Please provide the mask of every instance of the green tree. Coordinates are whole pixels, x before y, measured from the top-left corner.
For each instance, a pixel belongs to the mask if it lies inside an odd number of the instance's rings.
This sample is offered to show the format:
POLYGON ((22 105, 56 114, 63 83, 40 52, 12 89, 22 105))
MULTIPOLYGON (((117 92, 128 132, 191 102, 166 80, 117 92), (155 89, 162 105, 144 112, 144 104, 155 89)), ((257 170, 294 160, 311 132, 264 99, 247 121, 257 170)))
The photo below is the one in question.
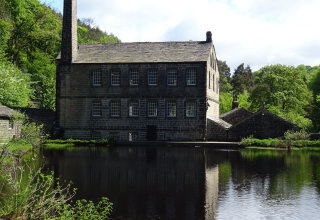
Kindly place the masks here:
POLYGON ((244 92, 244 90, 251 91, 254 84, 254 76, 250 67, 251 66, 244 67, 244 63, 242 63, 242 64, 238 66, 234 73, 232 77, 231 83, 233 87, 233 90, 235 94, 239 94, 244 92))
POLYGON ((255 111, 263 107, 263 103, 265 103, 265 107, 272 112, 297 124, 306 129, 310 124, 310 120, 303 117, 305 114, 305 109, 311 100, 312 98, 311 92, 308 90, 307 85, 300 70, 293 67, 281 65, 270 65, 262 68, 255 73, 256 80, 255 83, 255 87, 250 96, 251 106, 251 110, 255 111))
POLYGON ((0 65, 0 105, 16 106, 27 107, 30 103, 30 98, 33 91, 31 87, 30 78, 30 74, 22 73, 18 68, 13 65, 2 62, 0 65))
POLYGON ((219 73, 220 75, 220 86, 219 91, 222 92, 228 92, 232 90, 231 81, 231 74, 230 69, 226 62, 227 61, 223 61, 217 60, 219 73))

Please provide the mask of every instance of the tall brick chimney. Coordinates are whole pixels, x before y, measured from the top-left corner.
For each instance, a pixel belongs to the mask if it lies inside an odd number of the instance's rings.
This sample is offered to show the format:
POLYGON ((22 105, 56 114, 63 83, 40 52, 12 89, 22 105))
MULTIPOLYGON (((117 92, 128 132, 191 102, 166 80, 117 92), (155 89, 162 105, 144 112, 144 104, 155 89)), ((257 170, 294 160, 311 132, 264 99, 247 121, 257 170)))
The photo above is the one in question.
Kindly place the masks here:
POLYGON ((63 22, 62 38, 61 51, 61 62, 64 63, 72 63, 76 58, 78 50, 77 26, 77 0, 64 0, 63 22))

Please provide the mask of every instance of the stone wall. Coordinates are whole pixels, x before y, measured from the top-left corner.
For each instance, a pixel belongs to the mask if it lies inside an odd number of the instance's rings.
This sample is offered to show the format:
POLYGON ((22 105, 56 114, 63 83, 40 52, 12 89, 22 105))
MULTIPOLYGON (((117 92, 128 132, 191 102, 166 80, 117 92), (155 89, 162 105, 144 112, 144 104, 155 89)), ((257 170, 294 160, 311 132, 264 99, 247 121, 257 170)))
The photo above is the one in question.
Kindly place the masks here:
MULTIPOLYGON (((58 66, 57 111, 60 125, 65 131, 65 137, 88 139, 92 138, 92 133, 102 137, 109 137, 118 132, 119 139, 127 141, 129 132, 137 132, 139 141, 146 141, 147 127, 151 125, 157 125, 157 140, 203 140, 205 136, 206 114, 207 101, 205 97, 205 84, 206 62, 200 62, 198 63, 174 63, 152 64, 73 64, 72 66, 62 65, 58 66), (196 86, 186 86, 186 72, 188 68, 192 68, 196 69, 197 75, 197 82, 196 86), (139 117, 135 118, 128 117, 128 101, 135 100, 139 102, 139 117), (196 117, 190 118, 186 117, 185 112, 185 104, 187 100, 192 100, 196 102, 196 117), (148 100, 156 100, 158 105, 158 113, 157 117, 151 118, 147 116, 147 104, 148 100), (110 116, 110 103, 115 100, 121 102, 121 117, 115 118, 110 116), (177 70, 177 86, 167 86, 167 70, 172 68, 177 70), (177 116, 173 118, 167 118, 167 100, 174 100, 177 104, 177 116), (155 69, 158 73, 158 86, 148 86, 148 70, 155 69), (129 70, 134 69, 139 71, 139 86, 130 86, 129 81, 129 70), (101 103, 101 117, 92 117, 91 110, 92 102, 98 99, 101 103), (98 87, 92 86, 92 71, 100 71, 102 75, 102 85, 98 87), (120 86, 111 86, 110 77, 112 70, 116 70, 120 71, 120 86)), ((218 103, 214 102, 211 107, 218 109, 218 103)))
POLYGON ((253 137, 261 139, 268 138, 274 138, 283 136, 287 130, 298 130, 299 128, 290 122, 271 113, 267 110, 263 109, 232 127, 230 128, 228 136, 228 140, 233 141, 239 141, 243 138, 248 137, 252 135, 253 137))
POLYGON ((10 120, 9 118, 1 117, 0 120, 0 140, 8 140, 18 136, 19 134, 19 127, 15 124, 13 124, 11 128, 9 125, 10 124, 10 120))

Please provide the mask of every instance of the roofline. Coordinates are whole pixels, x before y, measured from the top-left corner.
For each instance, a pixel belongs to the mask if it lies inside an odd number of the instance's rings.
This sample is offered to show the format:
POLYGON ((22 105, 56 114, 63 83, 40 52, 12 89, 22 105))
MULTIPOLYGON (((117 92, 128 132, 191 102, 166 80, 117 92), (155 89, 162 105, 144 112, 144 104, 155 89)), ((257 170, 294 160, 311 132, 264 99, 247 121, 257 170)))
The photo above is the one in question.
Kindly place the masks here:
MULTIPOLYGON (((201 60, 203 61, 189 61, 173 62, 169 62, 171 61, 165 62, 114 62, 110 63, 106 62, 103 63, 99 62, 75 62, 71 63, 72 65, 79 64, 86 64, 90 65, 95 64, 101 65, 106 64, 114 64, 112 65, 119 64, 163 64, 170 63, 174 64, 183 63, 204 63, 208 62, 205 60, 201 60)), ((60 61, 62 59, 56 59, 56 61, 60 61)), ((68 65, 70 65, 70 63, 65 64, 68 65)), ((62 62, 61 64, 63 64, 62 62)))

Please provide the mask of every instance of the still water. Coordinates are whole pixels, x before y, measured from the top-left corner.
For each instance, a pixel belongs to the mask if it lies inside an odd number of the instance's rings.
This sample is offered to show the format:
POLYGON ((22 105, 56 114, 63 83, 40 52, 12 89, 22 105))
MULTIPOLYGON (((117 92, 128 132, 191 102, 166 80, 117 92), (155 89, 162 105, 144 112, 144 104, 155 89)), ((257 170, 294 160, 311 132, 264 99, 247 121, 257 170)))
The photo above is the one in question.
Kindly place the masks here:
POLYGON ((112 148, 98 148, 92 149, 82 148, 75 150, 45 150, 43 153, 48 161, 48 165, 59 178, 66 180, 71 180, 78 189, 77 194, 77 199, 82 198, 93 200, 97 200, 103 196, 108 197, 114 204, 113 219, 120 219, 278 219, 320 219, 320 152, 243 150, 221 150, 206 148, 178 147, 116 147, 112 148))

